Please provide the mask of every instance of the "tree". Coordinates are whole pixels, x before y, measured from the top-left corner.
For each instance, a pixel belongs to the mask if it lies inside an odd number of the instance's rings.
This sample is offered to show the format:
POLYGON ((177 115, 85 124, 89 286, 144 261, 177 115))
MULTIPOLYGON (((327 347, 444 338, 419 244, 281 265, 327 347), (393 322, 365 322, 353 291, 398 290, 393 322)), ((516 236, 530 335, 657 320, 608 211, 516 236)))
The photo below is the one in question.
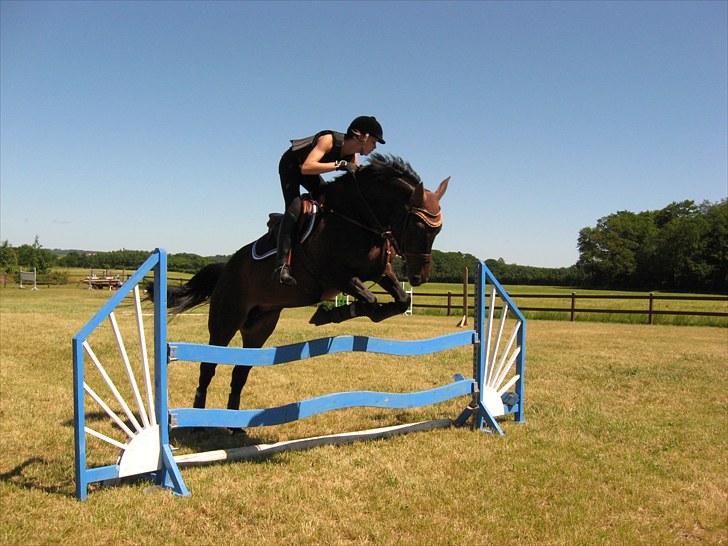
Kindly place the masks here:
POLYGON ((580 230, 578 244, 580 255, 577 265, 589 284, 617 288, 669 288, 687 290, 706 290, 725 291, 728 284, 728 200, 713 204, 706 202, 698 206, 691 200, 671 203, 661 210, 636 213, 621 211, 599 219, 595 227, 586 227, 580 230))
POLYGON ((627 211, 621 211, 599 219, 595 228, 583 228, 579 234, 578 245, 580 256, 577 264, 594 284, 608 286, 637 286, 647 284, 649 275, 645 268, 649 265, 654 247, 655 228, 652 213, 646 212, 637 214, 627 211))
POLYGON ((46 273, 56 262, 56 256, 51 252, 43 248, 39 241, 39 237, 36 235, 33 245, 22 245, 17 248, 18 265, 30 269, 35 268, 38 273, 46 273))
POLYGON ((0 245, 0 271, 7 273, 10 273, 18 269, 18 258, 16 250, 11 246, 7 240, 0 245))
POLYGON ((703 260, 710 268, 706 288, 713 291, 728 291, 728 198, 716 204, 705 203, 701 204, 706 223, 705 243, 703 247, 703 260))
POLYGON ((707 222, 698 207, 691 201, 686 201, 679 203, 672 203, 656 213, 656 222, 659 228, 656 250, 655 261, 659 269, 663 286, 681 289, 697 288, 706 286, 706 279, 710 274, 709 267, 703 260, 707 231, 707 222))

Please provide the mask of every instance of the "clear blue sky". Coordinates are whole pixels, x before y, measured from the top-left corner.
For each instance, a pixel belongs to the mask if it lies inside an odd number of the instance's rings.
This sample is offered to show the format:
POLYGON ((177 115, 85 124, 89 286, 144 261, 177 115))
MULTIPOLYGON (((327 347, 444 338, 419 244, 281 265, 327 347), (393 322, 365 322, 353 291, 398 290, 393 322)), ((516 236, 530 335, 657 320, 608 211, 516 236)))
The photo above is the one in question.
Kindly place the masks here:
POLYGON ((374 114, 383 123, 387 144, 378 149, 407 158, 430 188, 453 176, 444 202, 445 226, 434 247, 529 265, 566 266, 576 263, 578 230, 615 211, 659 209, 675 200, 717 201, 728 196, 728 14, 726 2, 260 2, 0 2, 1 41, 0 238, 16 246, 38 238, 44 247, 105 250, 165 248, 169 251, 228 255, 263 232, 268 212, 283 207, 276 165, 289 140, 327 128, 343 130, 355 115, 374 114))

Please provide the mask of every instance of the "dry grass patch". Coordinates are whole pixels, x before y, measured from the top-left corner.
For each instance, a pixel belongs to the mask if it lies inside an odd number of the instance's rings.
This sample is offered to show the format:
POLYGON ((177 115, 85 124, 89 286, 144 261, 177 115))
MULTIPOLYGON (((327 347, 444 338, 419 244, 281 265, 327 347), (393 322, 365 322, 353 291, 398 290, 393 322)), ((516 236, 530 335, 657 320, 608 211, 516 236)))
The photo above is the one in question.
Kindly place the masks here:
MULTIPOLYGON (((366 443, 276 455, 268 459, 185 469, 183 475, 194 496, 181 500, 142 481, 94 488, 86 504, 73 499, 72 380, 70 338, 109 296, 80 289, 57 289, 34 292, 6 289, 0 291, 0 536, 2 544, 277 544, 292 542, 303 544, 703 544, 727 544, 728 440, 728 344, 724 329, 533 321, 528 327, 526 426, 505 421, 506 438, 459 429, 446 429, 366 443)), ((396 359, 363 354, 337 355, 253 372, 243 397, 245 408, 274 405, 338 390, 357 389, 407 391, 423 389, 448 381, 453 373, 471 373, 469 351, 460 349, 421 359, 396 359)), ((420 410, 394 411, 371 409, 344 410, 282 426, 249 430, 251 438, 268 442, 457 415, 466 401, 456 400, 420 410)), ((454 317, 400 317, 376 326, 360 319, 345 325, 317 329, 305 324, 313 309, 286 311, 271 345, 345 333, 409 339, 424 338, 454 331, 454 317)), ((214 430, 195 435, 181 430, 172 435, 181 452, 238 446, 251 440, 214 430)), ((171 406, 189 406, 197 378, 197 365, 176 362, 171 368, 171 406)), ((206 342, 205 315, 190 315, 170 322, 170 340, 206 342)), ((209 406, 225 406, 231 368, 222 365, 210 389, 209 406)), ((98 339, 100 352, 114 352, 110 339, 98 339)), ((118 312, 122 329, 128 328, 130 318, 123 309, 118 312)), ((105 418, 99 418, 93 426, 105 427, 105 418)), ((114 453, 94 452, 100 460, 114 453)))

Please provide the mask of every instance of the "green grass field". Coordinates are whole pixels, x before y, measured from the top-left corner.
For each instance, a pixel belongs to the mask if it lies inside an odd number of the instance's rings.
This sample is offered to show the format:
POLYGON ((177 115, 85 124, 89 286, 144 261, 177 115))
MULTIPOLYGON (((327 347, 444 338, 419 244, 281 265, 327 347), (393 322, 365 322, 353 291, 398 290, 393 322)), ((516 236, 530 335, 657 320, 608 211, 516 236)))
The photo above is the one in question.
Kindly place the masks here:
MULTIPOLYGON (((504 420, 505 437, 452 428, 365 443, 277 455, 264 461, 231 463, 182 470, 193 497, 181 499, 141 482, 93 487, 87 503, 74 500, 71 337, 109 297, 108 292, 66 287, 38 290, 0 289, 0 534, 2 544, 463 544, 728 544, 728 336, 724 328, 552 321, 529 321, 526 386, 526 425, 504 420)), ((472 357, 465 348, 416 360, 369 355, 337 355, 252 372, 243 403, 247 407, 274 405, 328 392, 353 389, 411 391, 446 382, 454 372, 470 373, 472 357)), ((278 427, 249 430, 249 439, 219 431, 175 433, 171 440, 183 453, 390 425, 424 419, 457 416, 467 400, 459 399, 421 410, 395 411, 368 409, 343 410, 278 427)), ((312 308, 287 311, 269 344, 281 344, 329 335, 357 334, 406 339, 425 338, 454 331, 458 317, 428 316, 398 317, 377 325, 358 319, 347 324, 317 328, 306 324, 312 308)), ((198 367, 179 363, 171 367, 170 405, 190 405, 198 367)), ((205 307, 196 313, 172 319, 168 337, 181 341, 206 341, 205 307)), ((221 367, 212 385, 207 405, 223 407, 227 396, 230 367, 221 367)), ((123 329, 130 327, 130 307, 123 307, 117 312, 123 329)), ((112 454, 92 448, 98 462, 112 454)))

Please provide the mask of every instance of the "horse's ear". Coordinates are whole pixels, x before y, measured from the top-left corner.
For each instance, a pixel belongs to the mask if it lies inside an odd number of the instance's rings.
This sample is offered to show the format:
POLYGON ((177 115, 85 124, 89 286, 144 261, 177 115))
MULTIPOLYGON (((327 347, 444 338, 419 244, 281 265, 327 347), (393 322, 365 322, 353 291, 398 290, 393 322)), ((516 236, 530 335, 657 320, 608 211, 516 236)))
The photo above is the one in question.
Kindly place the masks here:
POLYGON ((411 199, 411 206, 422 208, 425 204, 425 189, 423 183, 419 183, 415 188, 414 192, 411 199))
POLYGON ((436 195, 438 199, 438 201, 441 200, 447 189, 449 181, 451 177, 448 177, 442 181, 435 192, 436 195))

